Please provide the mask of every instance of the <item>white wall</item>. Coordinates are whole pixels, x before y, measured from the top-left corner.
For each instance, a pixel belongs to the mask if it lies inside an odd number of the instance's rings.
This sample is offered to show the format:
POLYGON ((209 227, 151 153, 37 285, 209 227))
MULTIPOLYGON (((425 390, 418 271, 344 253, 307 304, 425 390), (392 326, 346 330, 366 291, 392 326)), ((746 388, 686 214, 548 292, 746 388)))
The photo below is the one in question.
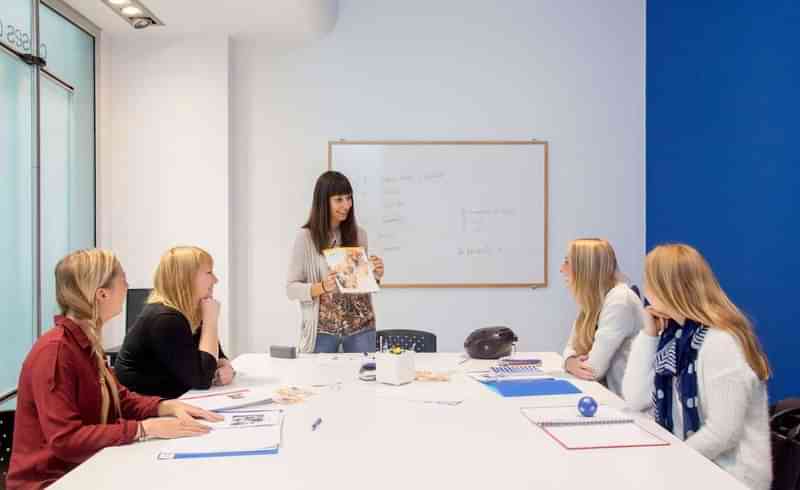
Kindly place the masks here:
MULTIPOLYGON (((100 148, 98 221, 100 226, 99 245, 114 250, 125 267, 130 287, 152 287, 152 275, 162 253, 171 246, 185 244, 201 246, 213 256, 220 281, 216 288, 216 295, 224 305, 220 325, 223 344, 228 344, 230 270, 229 235, 229 40, 225 35, 183 36, 179 39, 122 40, 108 39, 101 60, 101 134, 104 142, 100 148)), ((120 344, 124 333, 124 313, 106 328, 104 342, 107 346, 120 344)))
POLYGON ((640 276, 644 250, 644 9, 642 0, 617 0, 612 8, 602 3, 571 0, 493 2, 444 0, 440 1, 370 2, 342 0, 336 27, 326 38, 289 49, 250 39, 233 43, 231 73, 231 141, 232 327, 234 352, 263 351, 271 344, 296 342, 300 321, 298 307, 286 299, 284 285, 289 250, 297 229, 307 217, 314 180, 326 167, 326 141, 333 139, 547 139, 550 143, 550 287, 539 291, 494 289, 462 290, 386 290, 376 296, 378 328, 421 328, 438 333, 440 351, 459 351, 464 338, 475 327, 497 324, 510 325, 521 337, 521 348, 528 350, 561 350, 576 310, 557 272, 568 240, 582 236, 604 236, 614 243, 624 272, 636 279, 640 276))

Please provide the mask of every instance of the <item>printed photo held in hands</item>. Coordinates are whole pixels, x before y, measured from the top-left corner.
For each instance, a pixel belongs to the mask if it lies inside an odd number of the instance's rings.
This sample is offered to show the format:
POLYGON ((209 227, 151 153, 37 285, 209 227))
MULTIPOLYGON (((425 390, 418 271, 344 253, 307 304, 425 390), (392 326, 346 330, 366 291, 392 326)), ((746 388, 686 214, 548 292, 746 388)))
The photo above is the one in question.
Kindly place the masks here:
POLYGON ((374 274, 373 266, 368 259, 363 247, 340 247, 324 250, 324 254, 330 270, 336 274, 336 282, 341 293, 372 293, 380 290, 374 274))

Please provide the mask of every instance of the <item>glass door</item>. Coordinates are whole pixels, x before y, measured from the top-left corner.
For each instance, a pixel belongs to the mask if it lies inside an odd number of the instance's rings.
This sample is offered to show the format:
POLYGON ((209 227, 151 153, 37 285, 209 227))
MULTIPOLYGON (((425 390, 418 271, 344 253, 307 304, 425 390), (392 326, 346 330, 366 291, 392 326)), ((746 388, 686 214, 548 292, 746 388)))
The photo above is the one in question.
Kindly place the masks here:
POLYGON ((95 37, 43 3, 48 0, 0 0, 0 163, 0 320, 0 394, 16 388, 22 363, 39 333, 53 325, 52 316, 58 312, 55 298, 54 269, 58 260, 75 249, 95 247, 95 37))
POLYGON ((0 10, 0 123, 0 319, 0 361, 0 394, 16 387, 21 364, 36 336, 35 288, 34 274, 35 258, 35 171, 34 68, 24 62, 17 53, 30 53, 32 17, 30 0, 3 0, 0 10))

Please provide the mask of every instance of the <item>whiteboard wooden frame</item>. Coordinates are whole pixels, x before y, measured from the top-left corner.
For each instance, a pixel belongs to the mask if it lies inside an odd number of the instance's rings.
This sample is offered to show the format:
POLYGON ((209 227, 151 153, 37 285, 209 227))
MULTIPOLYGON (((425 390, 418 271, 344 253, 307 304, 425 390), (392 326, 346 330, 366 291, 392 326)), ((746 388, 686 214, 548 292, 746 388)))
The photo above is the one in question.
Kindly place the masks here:
POLYGON ((440 283, 433 284, 417 283, 391 283, 381 284, 381 288, 531 288, 535 289, 546 287, 548 283, 548 243, 549 225, 548 221, 549 211, 549 176, 548 172, 549 160, 549 145, 547 141, 534 139, 528 140, 349 140, 342 139, 328 142, 328 170, 333 170, 333 145, 340 145, 544 145, 544 232, 543 238, 544 242, 544 279, 542 283, 440 283))

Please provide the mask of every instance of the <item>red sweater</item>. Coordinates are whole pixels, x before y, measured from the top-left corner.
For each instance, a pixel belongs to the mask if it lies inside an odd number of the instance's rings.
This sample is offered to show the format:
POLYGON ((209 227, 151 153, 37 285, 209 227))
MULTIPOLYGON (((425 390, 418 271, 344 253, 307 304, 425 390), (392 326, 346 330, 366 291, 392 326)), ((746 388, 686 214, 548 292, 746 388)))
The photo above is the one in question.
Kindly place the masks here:
POLYGON ((107 424, 100 424, 101 396, 96 362, 92 355, 90 341, 77 324, 64 316, 56 316, 55 327, 38 339, 23 364, 19 382, 12 455, 6 484, 8 489, 37 489, 46 487, 105 447, 127 444, 134 441, 139 420, 157 415, 160 398, 137 395, 118 384, 121 416, 115 413, 112 401, 107 424))

